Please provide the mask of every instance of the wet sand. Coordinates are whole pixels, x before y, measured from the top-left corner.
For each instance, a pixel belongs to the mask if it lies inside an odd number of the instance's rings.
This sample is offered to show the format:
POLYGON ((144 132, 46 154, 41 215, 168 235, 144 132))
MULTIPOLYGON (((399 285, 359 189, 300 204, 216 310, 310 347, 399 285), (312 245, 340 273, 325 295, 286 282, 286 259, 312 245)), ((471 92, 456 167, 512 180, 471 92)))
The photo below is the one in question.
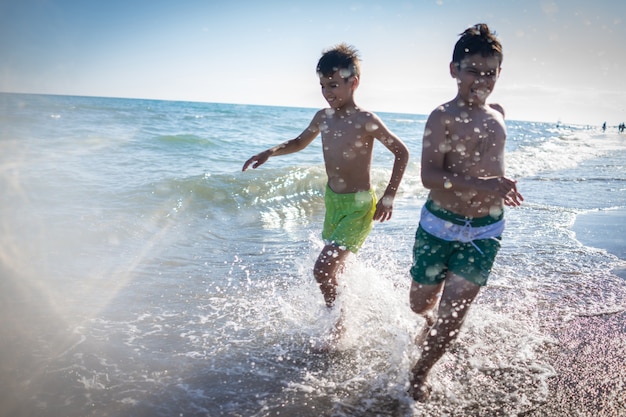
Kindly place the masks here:
MULTIPOLYGON (((626 416, 626 300, 624 300, 624 310, 615 314, 576 318, 562 325, 553 335, 558 342, 552 349, 550 356, 554 357, 553 366, 557 375, 549 382, 550 395, 546 403, 525 415, 530 417, 575 416, 611 417, 626 416)), ((626 261, 626 209, 601 211, 578 216, 573 228, 577 238, 584 245, 604 249, 626 261)), ((626 267, 610 271, 626 279, 626 267)))
POLYGON ((557 374, 549 383, 550 394, 547 403, 524 415, 531 417, 574 416, 613 417, 626 416, 626 313, 622 313, 592 317, 583 317, 575 319, 566 324, 554 335, 558 342, 552 353, 556 359, 552 364, 557 374))

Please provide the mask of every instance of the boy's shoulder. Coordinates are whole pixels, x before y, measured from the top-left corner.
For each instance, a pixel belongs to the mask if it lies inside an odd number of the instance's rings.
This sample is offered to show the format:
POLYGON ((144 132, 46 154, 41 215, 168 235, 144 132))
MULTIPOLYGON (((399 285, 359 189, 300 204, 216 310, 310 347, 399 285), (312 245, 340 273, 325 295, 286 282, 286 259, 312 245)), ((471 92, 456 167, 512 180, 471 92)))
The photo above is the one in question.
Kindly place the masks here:
POLYGON ((374 112, 363 109, 359 107, 355 107, 352 111, 350 111, 346 114, 337 114, 335 110, 331 108, 323 108, 317 111, 314 118, 328 118, 339 117, 343 119, 350 118, 357 121, 380 120, 380 118, 374 112))
POLYGON ((361 118, 368 119, 379 119, 378 115, 375 113, 371 111, 360 108, 358 108, 357 111, 356 115, 361 118))
POLYGON ((431 114, 437 114, 441 115, 446 114, 456 114, 460 112, 461 108, 458 103, 456 99, 454 99, 439 105, 433 110, 432 110, 431 114))
POLYGON ((504 118, 505 115, 504 109, 500 104, 494 103, 492 103, 488 105, 491 109, 495 110, 500 113, 504 118))
POLYGON ((456 102, 453 100, 448 102, 441 104, 431 111, 429 118, 430 121, 438 121, 445 124, 452 122, 460 113, 460 109, 456 102))
MULTIPOLYGON (((447 120, 451 118, 455 118, 467 114, 467 108, 459 105, 457 100, 452 100, 438 106, 431 112, 430 116, 433 118, 439 118, 447 120)), ((483 108, 489 113, 493 110, 497 111, 503 118, 505 114, 504 109, 500 104, 494 103, 488 103, 483 108)))

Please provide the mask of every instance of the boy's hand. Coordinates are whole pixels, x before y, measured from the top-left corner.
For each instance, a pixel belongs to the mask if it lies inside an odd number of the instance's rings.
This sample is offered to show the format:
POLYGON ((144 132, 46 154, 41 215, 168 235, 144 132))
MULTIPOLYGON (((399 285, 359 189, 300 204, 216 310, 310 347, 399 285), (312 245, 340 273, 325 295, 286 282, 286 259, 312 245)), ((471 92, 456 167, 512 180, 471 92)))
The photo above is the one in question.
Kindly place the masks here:
POLYGON ((266 162, 269 158, 271 154, 271 150, 267 150, 265 151, 253 156, 245 162, 243 166, 242 171, 245 171, 254 161, 254 165, 251 167, 254 169, 266 162))
POLYGON ((393 197, 383 196, 377 204, 375 212, 372 220, 383 222, 391 219, 393 210, 393 197))
POLYGON ((502 196, 504 204, 507 206, 515 207, 520 206, 524 199, 522 195, 518 192, 516 185, 517 181, 504 177, 499 177, 496 179, 497 183, 497 192, 502 196))
POLYGON ((508 206, 517 207, 515 206, 520 206, 522 202, 524 199, 522 195, 517 191, 516 185, 514 185, 512 189, 507 193, 503 200, 505 205, 508 206))

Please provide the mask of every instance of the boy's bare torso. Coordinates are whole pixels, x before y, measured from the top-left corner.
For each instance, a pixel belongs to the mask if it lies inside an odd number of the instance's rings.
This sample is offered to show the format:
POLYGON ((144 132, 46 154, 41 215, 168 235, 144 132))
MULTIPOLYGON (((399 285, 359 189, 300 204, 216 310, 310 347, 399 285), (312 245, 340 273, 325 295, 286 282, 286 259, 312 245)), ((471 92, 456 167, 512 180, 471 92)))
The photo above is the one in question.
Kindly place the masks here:
MULTIPOLYGON (((504 175, 504 148, 506 137, 506 131, 503 114, 495 109, 500 109, 498 105, 477 107, 472 109, 465 107, 460 107, 453 101, 441 107, 441 121, 445 126, 446 137, 435 141, 441 150, 445 150, 444 169, 455 175, 466 175, 472 177, 492 177, 504 175)), ((482 217, 488 215, 497 215, 501 213, 503 206, 502 198, 491 193, 478 190, 463 190, 433 189, 430 193, 431 198, 438 204, 448 210, 467 217, 482 217)))
POLYGON ((324 109, 317 114, 320 118, 319 127, 322 138, 323 152, 329 187, 336 193, 343 194, 370 190, 371 186, 370 179, 370 168, 374 138, 371 132, 376 129, 376 121, 371 113, 357 109, 351 112, 335 111, 331 109, 324 109))

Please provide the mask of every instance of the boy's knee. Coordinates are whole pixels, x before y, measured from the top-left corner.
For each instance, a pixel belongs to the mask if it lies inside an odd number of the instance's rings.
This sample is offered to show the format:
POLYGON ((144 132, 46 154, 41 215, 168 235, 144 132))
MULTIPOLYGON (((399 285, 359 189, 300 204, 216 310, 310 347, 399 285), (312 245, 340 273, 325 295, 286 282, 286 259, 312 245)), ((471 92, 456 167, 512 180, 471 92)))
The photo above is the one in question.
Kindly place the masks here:
POLYGON ((436 288, 434 290, 429 288, 426 292, 423 286, 419 285, 414 282, 410 291, 410 307, 413 312, 427 318, 436 304, 439 298, 438 292, 436 288))
POLYGON ((335 269, 337 269, 335 265, 326 261, 318 261, 314 266, 313 270, 313 274, 316 281, 320 284, 326 284, 333 281, 336 273, 335 269))
POLYGON ((425 304, 420 304, 412 302, 411 301, 410 306, 412 311, 417 314, 426 317, 429 313, 432 307, 431 305, 425 304))
POLYGON ((313 273, 314 277, 318 283, 323 283, 328 280, 329 275, 327 271, 326 271, 322 268, 318 268, 316 264, 313 270, 313 273))
POLYGON ((323 277, 328 276, 333 267, 333 260, 326 257, 320 256, 315 263, 313 267, 313 272, 316 277, 323 277))
POLYGON ((433 304, 431 300, 427 298, 420 297, 416 293, 412 292, 410 299, 410 307, 413 312, 417 314, 425 316, 431 309, 433 304))

